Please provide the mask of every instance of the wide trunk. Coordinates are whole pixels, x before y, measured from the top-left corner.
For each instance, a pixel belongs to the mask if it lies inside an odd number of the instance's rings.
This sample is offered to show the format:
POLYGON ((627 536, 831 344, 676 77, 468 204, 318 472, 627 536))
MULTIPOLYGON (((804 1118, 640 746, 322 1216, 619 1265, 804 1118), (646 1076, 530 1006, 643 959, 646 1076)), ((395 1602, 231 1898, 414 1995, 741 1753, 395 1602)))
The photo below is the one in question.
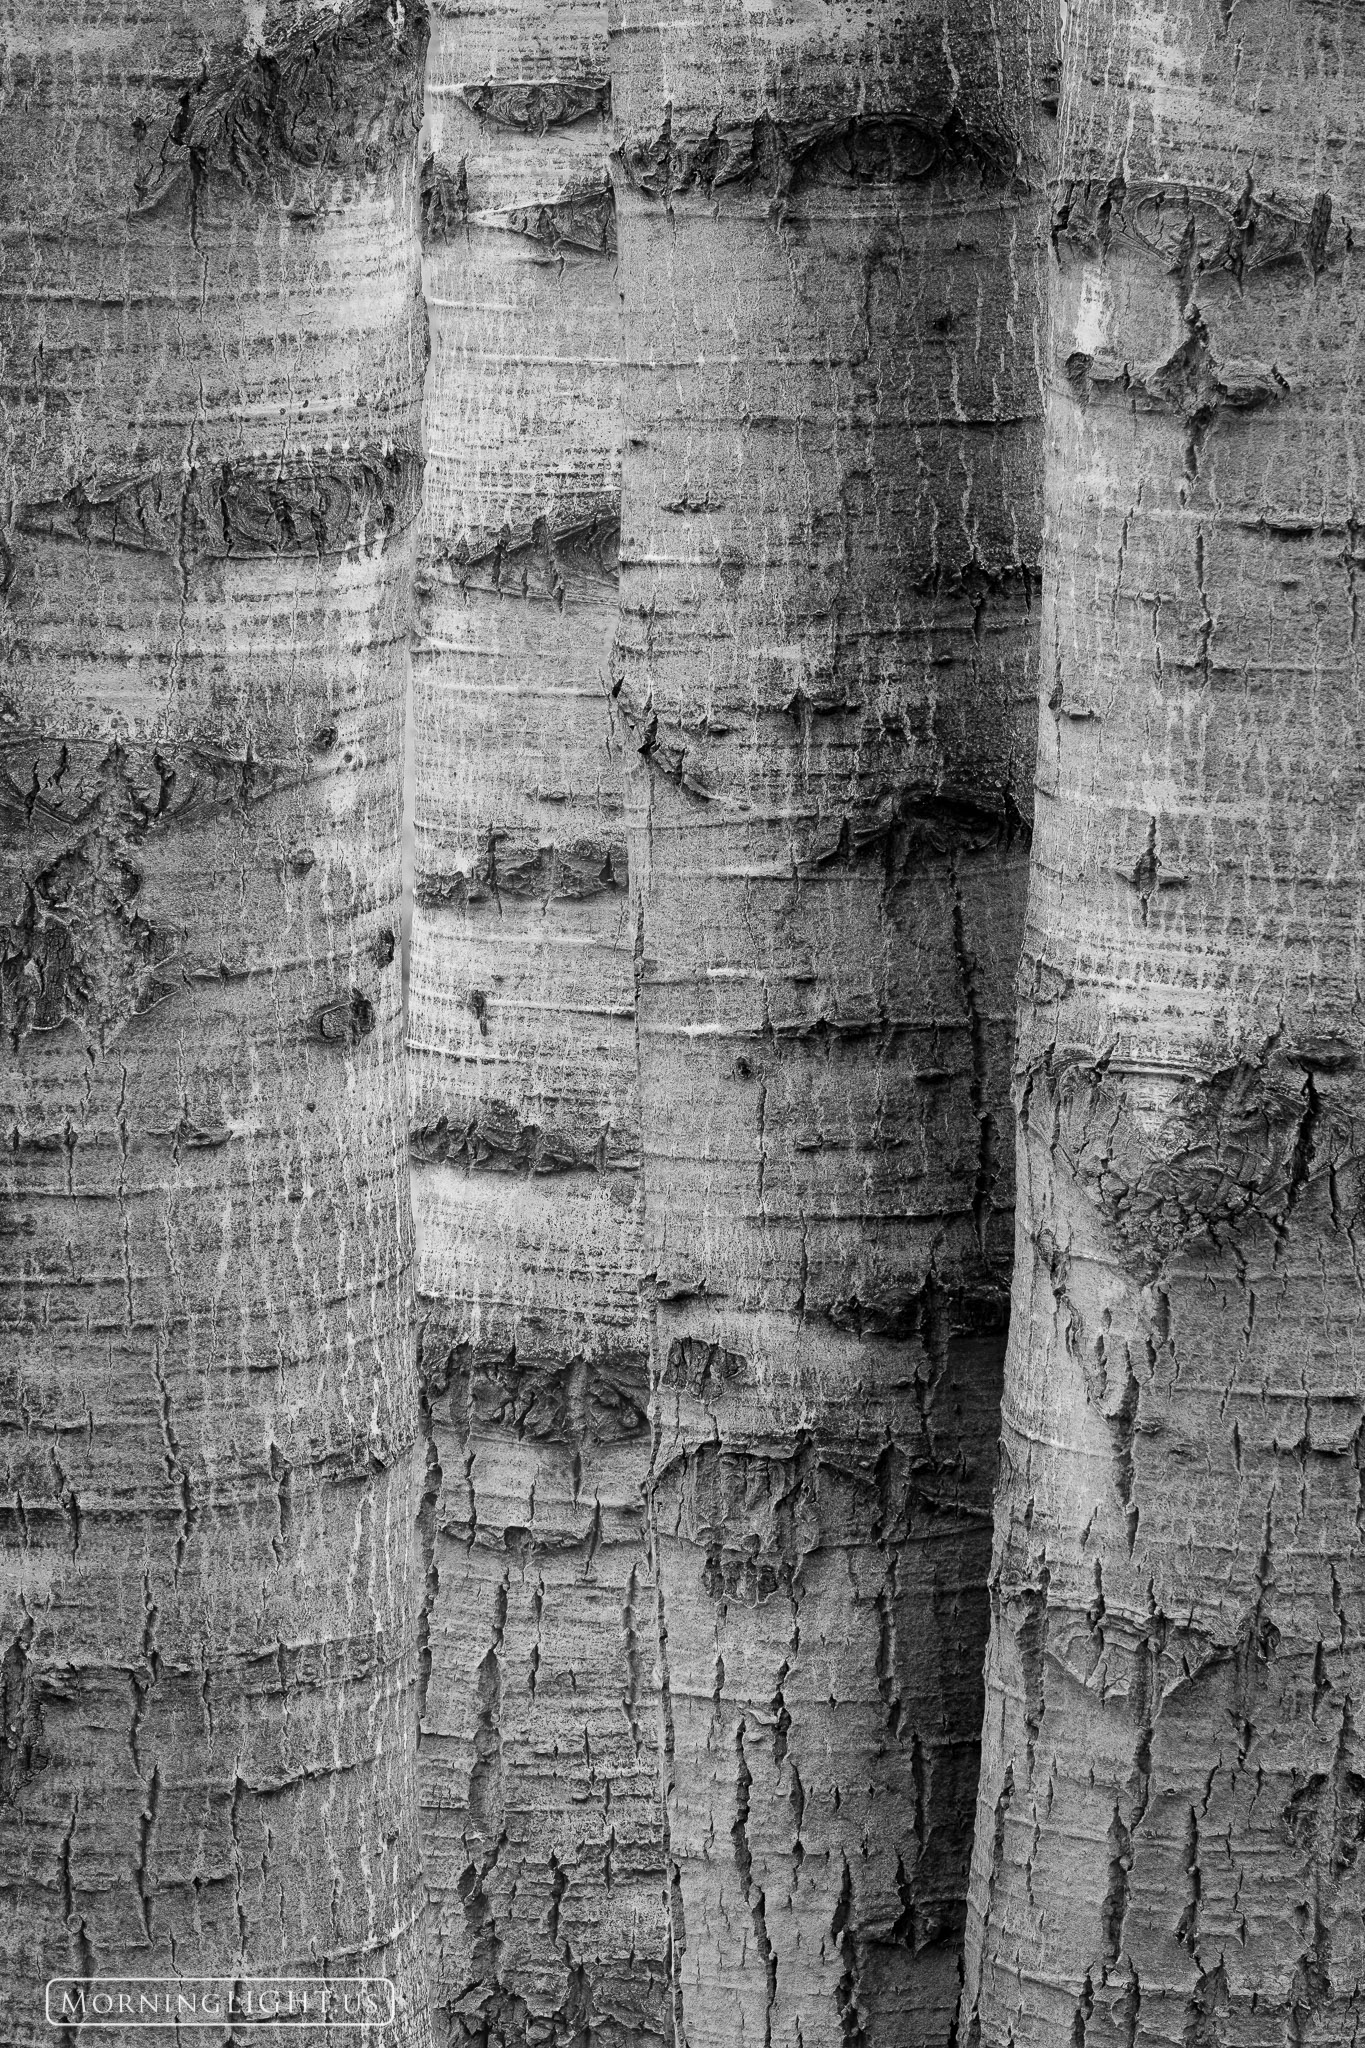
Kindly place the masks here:
POLYGON ((374 4, 292 7, 284 24, 249 6, 88 9, 17 1, 6 10, 0 89, 0 399, 3 403, 0 738, 4 1180, 0 1428, 4 1440, 3 1744, 0 1748, 1 2028, 7 2042, 44 2042, 43 1980, 68 1975, 387 1974, 406 2004, 396 2041, 428 2039, 415 1932, 416 1410, 408 1284, 397 903, 407 558, 401 534, 417 512, 422 335, 416 221, 423 17, 374 4))
POLYGON ((492 0, 437 15, 428 75, 427 268, 432 335, 420 630, 415 653, 417 858, 411 996, 414 1187, 428 1444, 426 1664, 422 1717, 422 1792, 439 1998, 453 2041, 489 2044, 592 2040, 632 2048, 662 2033, 666 1976, 651 1583, 641 1493, 649 1458, 647 1337, 639 1296, 640 1194, 631 929, 626 886, 624 742, 608 691, 619 496, 619 314, 610 180, 605 6, 593 0, 492 0))
POLYGON ((956 2000, 980 1714, 991 1496, 1011 1240, 1011 987, 1022 915, 1039 520, 1038 211, 1030 183, 1041 76, 1024 13, 999 30, 985 5, 740 8, 730 0, 621 0, 612 34, 627 398, 618 697, 641 757, 633 835, 648 1270, 654 1275, 655 1452, 649 1488, 659 1603, 675 2016, 689 2047, 946 2044, 956 2000))
POLYGON ((993 2043, 1344 2043, 1358 2038, 1363 1980, 1365 1395, 1360 1228, 1362 682, 1359 629, 1362 292, 1356 238, 1365 198, 1365 19, 1358 8, 1300 0, 1176 1, 1073 13, 1054 224, 1044 707, 1020 1045, 1020 1239, 1009 1356, 964 2039, 993 2043))

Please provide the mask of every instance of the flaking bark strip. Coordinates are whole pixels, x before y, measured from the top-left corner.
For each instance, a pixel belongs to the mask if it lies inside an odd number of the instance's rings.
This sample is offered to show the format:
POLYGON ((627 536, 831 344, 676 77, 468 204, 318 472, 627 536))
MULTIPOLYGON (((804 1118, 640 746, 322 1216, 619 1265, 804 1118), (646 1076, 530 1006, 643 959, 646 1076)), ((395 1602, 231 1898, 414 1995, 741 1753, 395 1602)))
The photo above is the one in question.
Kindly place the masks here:
POLYGON ((420 868, 415 883, 416 900, 425 907, 452 906, 468 911, 483 903, 495 904, 503 897, 548 905, 554 902, 582 902, 627 888, 627 856, 624 841, 579 840, 561 844, 518 844, 508 835, 491 835, 468 864, 452 873, 420 868))
POLYGON ((60 498, 18 506, 15 529, 26 535, 171 555, 181 562, 197 558, 264 559, 295 555, 323 557, 345 553, 400 534, 415 521, 421 504, 422 458, 417 450, 379 448, 354 454, 324 451, 304 456, 243 458, 175 473, 158 467, 136 477, 75 482, 60 498))
POLYGON ((577 583, 595 589, 618 582, 619 508, 611 503, 603 505, 588 518, 560 528, 539 517, 524 528, 507 527, 488 545, 460 536, 433 545, 424 574, 427 579, 453 574, 462 589, 494 591, 511 596, 542 597, 562 606, 577 583))
MULTIPOLYGON (((352 754, 336 755, 337 734, 325 727, 294 757, 256 755, 249 739, 242 753, 195 744, 113 744, 92 770, 97 789, 89 793, 90 777, 80 776, 76 798, 68 803, 64 780, 77 781, 72 748, 61 748, 55 768, 43 775, 45 749, 38 738, 17 732, 0 741, 0 817, 73 846, 108 817, 105 777, 112 769, 126 786, 126 811, 121 828, 128 844, 138 843, 150 833, 183 823, 201 824, 234 813, 241 815, 271 798, 300 790, 313 778, 351 765, 352 754)), ((378 964, 387 965, 393 954, 377 955, 378 964)))
POLYGON ((815 183, 845 187, 914 183, 964 167, 975 168, 988 182, 1006 184, 1016 175, 1017 153, 1005 137, 970 131, 956 108, 935 117, 924 113, 856 116, 825 123, 789 124, 762 113, 750 121, 691 134, 675 132, 670 118, 657 133, 625 136, 615 154, 627 184, 655 199, 666 199, 697 188, 708 194, 721 187, 753 185, 767 190, 775 198, 815 183))
POLYGON ((464 1125, 457 1127, 445 1118, 412 1130, 409 1146, 413 1157, 430 1163, 443 1162, 473 1172, 544 1177, 575 1173, 599 1174, 638 1171, 638 1152, 609 1127, 602 1130, 591 1145, 519 1119, 515 1106, 490 1101, 464 1125))

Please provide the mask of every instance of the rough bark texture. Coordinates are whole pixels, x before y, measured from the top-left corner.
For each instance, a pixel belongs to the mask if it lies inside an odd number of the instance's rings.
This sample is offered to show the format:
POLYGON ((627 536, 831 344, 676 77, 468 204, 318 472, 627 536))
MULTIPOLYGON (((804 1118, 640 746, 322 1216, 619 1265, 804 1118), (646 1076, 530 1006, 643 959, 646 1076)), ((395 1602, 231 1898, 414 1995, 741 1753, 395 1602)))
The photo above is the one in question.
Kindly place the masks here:
POLYGON ((1042 217, 1029 195, 1028 143, 1048 81, 1034 72, 1024 13, 998 31, 985 7, 621 0, 612 35, 627 403, 618 700, 642 759, 633 842, 649 1269, 657 1276, 652 1524, 659 1590, 675 2025, 692 2048, 945 2044, 956 2002, 979 1721, 989 1523, 1011 1237, 1011 984, 1022 912, 1027 774, 1035 727, 1032 595, 1039 547, 1037 297, 1042 217))
POLYGON ((664 2030, 666 1975, 653 1612, 641 1490, 649 1458, 647 1334, 639 1303, 639 1143, 623 791, 625 747, 609 694, 619 496, 619 308, 608 154, 605 6, 491 0, 438 13, 429 68, 426 260, 433 335, 421 625, 416 657, 418 847, 411 1014, 414 1182, 428 1428, 427 1653, 421 1776, 440 2003, 453 2042, 642 2045, 664 2030))
POLYGON ((0 89, 0 656, 0 1079, 4 1128, 0 1398, 4 1459, 0 1791, 0 2031, 9 2043, 46 2041, 42 1988, 49 1975, 366 1972, 394 1977, 407 2007, 396 2041, 429 2039, 416 1940, 416 1430, 396 943, 408 527, 418 508, 422 330, 416 226, 423 15, 375 5, 105 9, 16 2, 6 9, 0 89))
POLYGON ((1300 0, 1174 0, 1168 6, 1097 4, 1076 12, 1066 60, 1055 218, 1045 670, 1033 879, 1022 982, 1020 1239, 1006 1389, 986 1723, 962 2037, 991 2044, 1325 2044, 1357 2041, 1365 1986, 1360 1846, 1364 1838, 1365 1400, 1359 1255, 1361 1012, 1361 284, 1355 238, 1365 193, 1365 19, 1357 7, 1300 0))

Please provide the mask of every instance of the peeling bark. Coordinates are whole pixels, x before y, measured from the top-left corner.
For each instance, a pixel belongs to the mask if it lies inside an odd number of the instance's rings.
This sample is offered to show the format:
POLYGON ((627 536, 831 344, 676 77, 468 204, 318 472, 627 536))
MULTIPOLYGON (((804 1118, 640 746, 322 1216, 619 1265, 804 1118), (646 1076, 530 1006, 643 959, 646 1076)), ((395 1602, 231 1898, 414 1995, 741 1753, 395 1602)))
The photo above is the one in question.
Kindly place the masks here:
POLYGON ((6 279, 0 377, 0 1075, 5 1165, 0 1190, 0 1436, 4 1447, 0 1883, 7 1933, 0 1996, 7 2042, 44 2042, 43 1982, 71 1974, 382 1974, 399 1986, 403 2044, 430 2040, 418 1922, 414 1715, 417 1603, 411 1568, 416 1436, 397 960, 401 733, 422 363, 415 144, 425 16, 366 4, 269 16, 250 42, 234 8, 150 5, 111 17, 25 5, 9 9, 0 97, 0 247, 6 279))
POLYGON ((632 825, 648 1270, 654 1275, 655 1456, 649 1482, 661 1628, 675 2025, 690 2048, 903 2048, 948 2041, 957 1994, 987 1608, 988 1527, 1010 1251, 1011 975, 1023 912, 1039 538, 1038 279, 1047 226, 1034 156, 1043 78, 1036 22, 967 5, 904 10, 619 1, 612 26, 618 224, 628 370, 616 700, 639 757, 632 825))
POLYGON ((1322 2044, 1355 2041, 1365 1987, 1361 1913, 1361 1444, 1365 1438, 1358 1227, 1361 683, 1355 587, 1361 552, 1358 221, 1365 192, 1364 29, 1355 10, 1291 0, 1073 10, 1054 208, 1044 691, 1019 1055, 1020 1222, 992 1580, 992 1631, 961 2040, 984 2044, 1322 2044))

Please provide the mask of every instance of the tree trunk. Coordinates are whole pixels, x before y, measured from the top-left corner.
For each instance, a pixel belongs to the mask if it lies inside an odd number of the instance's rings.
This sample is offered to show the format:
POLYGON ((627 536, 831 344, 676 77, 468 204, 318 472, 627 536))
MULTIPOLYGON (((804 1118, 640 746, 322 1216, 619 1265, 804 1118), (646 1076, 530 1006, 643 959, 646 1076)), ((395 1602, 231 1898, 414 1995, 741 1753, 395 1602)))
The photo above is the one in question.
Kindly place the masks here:
POLYGON ((650 1582, 641 1491, 649 1457, 647 1333, 639 1305, 639 1143, 621 740, 609 693, 619 498, 619 308, 610 181, 605 7, 593 0, 492 0, 438 17, 428 76, 427 266, 433 337, 421 627, 416 653, 417 859, 411 1002, 414 1180, 428 1429, 427 1658, 421 1773, 439 1994, 455 2042, 643 2044, 663 2032, 666 1973, 650 1582))
POLYGON ((1345 2043, 1360 2029, 1365 1756, 1361 1743, 1365 1401, 1358 1255, 1361 1020, 1360 279, 1351 237, 1365 198, 1365 20, 1357 9, 1298 0, 1184 1, 1074 14, 1064 73, 1062 159, 1055 214, 1045 689, 1019 1058, 1021 1201, 1013 1335, 1009 1352, 964 2038, 988 2043, 1345 2043))
POLYGON ((984 6, 741 9, 729 0, 621 0, 613 37, 627 402, 618 690, 645 764, 633 841, 648 1262, 655 1276, 656 1447, 650 1486, 660 1605, 675 2013, 689 2047, 946 2044, 956 2000, 980 1711, 992 1483, 1011 1237, 1011 980, 1022 913, 1038 539, 1037 210, 1028 190, 1038 93, 1027 20, 997 33, 984 6))
POLYGON ((260 27, 261 8, 65 8, 10 6, 0 104, 0 235, 4 272, 0 740, 5 1289, 0 1314, 6 1480, 0 1865, 7 1931, 0 2002, 7 2042, 45 2041, 44 1979, 109 1973, 389 1975, 405 2001, 398 2042, 429 2039, 417 1943, 414 1693, 418 1605, 411 1536, 417 1489, 396 938, 407 556, 400 536, 418 509, 422 319, 418 279, 416 156, 424 19, 371 4, 290 8, 288 30, 260 27))

